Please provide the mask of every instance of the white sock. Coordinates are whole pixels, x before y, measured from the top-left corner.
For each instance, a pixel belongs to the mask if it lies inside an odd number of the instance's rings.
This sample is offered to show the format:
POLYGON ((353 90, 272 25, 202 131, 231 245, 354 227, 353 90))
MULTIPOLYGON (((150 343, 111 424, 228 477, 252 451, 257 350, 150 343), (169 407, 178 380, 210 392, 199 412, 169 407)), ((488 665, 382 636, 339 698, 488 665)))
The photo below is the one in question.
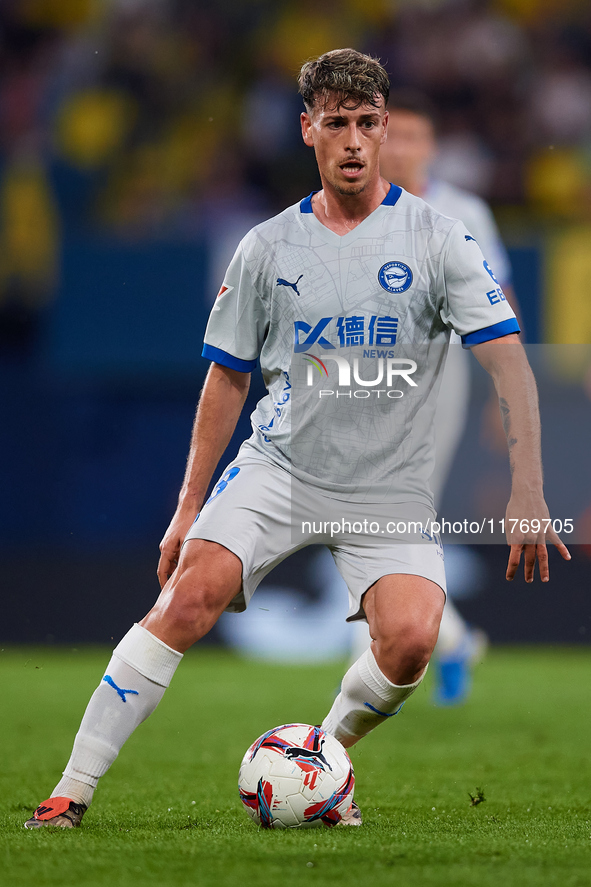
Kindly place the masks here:
POLYGON ((53 791, 52 797, 66 797, 89 806, 99 778, 106 773, 131 733, 154 711, 169 684, 182 656, 138 624, 134 624, 115 649, 104 676, 89 702, 76 737, 72 753, 62 778, 53 791))
POLYGON ((340 692, 335 700, 329 713, 322 723, 322 729, 336 737, 345 747, 349 747, 376 727, 397 713, 406 699, 411 695, 421 682, 426 672, 426 668, 414 684, 404 685, 396 685, 390 682, 380 670, 370 646, 349 669, 343 679, 340 692))

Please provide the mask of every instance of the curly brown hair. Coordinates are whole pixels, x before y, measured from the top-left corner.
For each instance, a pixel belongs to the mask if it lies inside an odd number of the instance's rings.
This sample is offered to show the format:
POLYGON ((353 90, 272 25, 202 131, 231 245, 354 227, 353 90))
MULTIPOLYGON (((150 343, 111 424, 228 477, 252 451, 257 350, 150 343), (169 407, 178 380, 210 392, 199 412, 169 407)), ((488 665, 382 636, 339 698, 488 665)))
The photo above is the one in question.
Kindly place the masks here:
POLYGON ((328 102, 336 99, 336 108, 346 104, 353 110, 366 103, 378 108, 382 96, 387 105, 389 94, 389 78, 379 60, 350 48, 333 50, 325 53, 316 59, 309 60, 302 66, 298 79, 298 84, 307 112, 311 113, 318 104, 325 109, 328 102))

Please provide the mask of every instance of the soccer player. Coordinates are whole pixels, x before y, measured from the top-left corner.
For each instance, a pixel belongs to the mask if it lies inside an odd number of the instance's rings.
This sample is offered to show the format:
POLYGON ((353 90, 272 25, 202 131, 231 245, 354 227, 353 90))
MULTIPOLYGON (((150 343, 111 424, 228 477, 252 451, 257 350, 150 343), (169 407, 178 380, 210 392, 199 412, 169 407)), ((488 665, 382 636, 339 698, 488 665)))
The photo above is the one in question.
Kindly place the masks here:
MULTIPOLYGON (((507 516, 530 520, 545 517, 535 381, 518 340, 515 316, 486 268, 480 250, 461 223, 440 215, 421 200, 384 181, 379 174, 379 151, 387 133, 388 76, 378 61, 350 49, 331 51, 303 66, 298 83, 306 107, 301 116, 303 141, 315 151, 323 189, 252 230, 240 244, 226 274, 206 330, 204 353, 212 362, 199 402, 184 482, 175 514, 163 540, 158 570, 162 591, 152 610, 121 639, 86 710, 62 779, 25 826, 77 826, 90 804, 99 778, 108 770, 131 732, 154 711, 186 650, 212 627, 224 609, 243 610, 263 576, 295 549, 325 541, 350 590, 350 618, 367 618, 374 643, 345 674, 339 694, 322 726, 348 747, 394 715, 422 681, 436 639, 445 597, 445 579, 441 547, 430 532, 417 545, 383 535, 336 533, 300 516, 371 511, 415 516, 422 527, 435 515, 427 480, 433 468, 432 417, 445 346, 454 328, 493 377, 504 414, 514 483, 507 516), (210 480, 235 426, 258 358, 268 391, 252 415, 253 434, 203 503, 210 480), (395 355, 377 358, 387 384, 356 398, 348 382, 347 339, 395 355), (322 375, 322 388, 295 385, 305 357, 323 367, 337 365, 339 377, 322 375), (360 424, 357 405, 367 409, 360 424)), ((538 535, 512 544, 507 574, 512 579, 525 552, 525 579, 532 581, 536 558, 543 582, 549 578, 545 537, 538 535)), ((355 804, 346 821, 358 826, 362 816, 355 804)), ((566 548, 554 534, 552 540, 567 558, 566 548)), ((357 381, 361 364, 353 363, 353 375, 357 381)))
MULTIPOLYGON (((511 283, 510 263, 490 208, 480 197, 434 177, 430 170, 437 152, 435 111, 426 97, 411 90, 399 90, 390 95, 388 106, 389 118, 387 139, 380 152, 380 170, 385 178, 424 200, 444 215, 461 220, 478 243, 515 313, 519 316, 517 301, 511 283)), ((448 355, 441 386, 435 418, 437 464, 429 482, 434 495, 435 508, 439 507, 442 493, 466 424, 470 388, 468 354, 461 347, 453 347, 448 355)), ((451 589, 448 593, 440 628, 436 651, 436 674, 435 701, 445 705, 456 704, 464 700, 469 690, 471 661, 477 658, 482 646, 482 633, 469 627, 453 604, 451 589)), ((461 339, 453 332, 449 342, 460 346, 461 339)))

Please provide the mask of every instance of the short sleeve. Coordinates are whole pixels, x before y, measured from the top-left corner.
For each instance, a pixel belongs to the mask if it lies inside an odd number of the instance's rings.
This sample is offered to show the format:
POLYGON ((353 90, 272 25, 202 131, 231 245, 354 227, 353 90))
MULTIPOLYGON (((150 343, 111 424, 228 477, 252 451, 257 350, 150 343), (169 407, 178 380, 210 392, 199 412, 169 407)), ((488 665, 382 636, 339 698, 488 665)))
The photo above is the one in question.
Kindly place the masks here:
POLYGON ((215 303, 210 314, 204 338, 202 356, 217 363, 242 372, 251 372, 255 367, 268 329, 268 318, 264 303, 252 280, 252 274, 245 256, 245 241, 242 240, 229 266, 215 303))
POLYGON ((468 347, 486 341, 520 331, 516 318, 491 267, 485 259, 478 243, 469 233, 463 223, 458 221, 450 231, 442 253, 440 279, 444 292, 444 299, 440 314, 443 322, 460 336, 464 345, 468 347))

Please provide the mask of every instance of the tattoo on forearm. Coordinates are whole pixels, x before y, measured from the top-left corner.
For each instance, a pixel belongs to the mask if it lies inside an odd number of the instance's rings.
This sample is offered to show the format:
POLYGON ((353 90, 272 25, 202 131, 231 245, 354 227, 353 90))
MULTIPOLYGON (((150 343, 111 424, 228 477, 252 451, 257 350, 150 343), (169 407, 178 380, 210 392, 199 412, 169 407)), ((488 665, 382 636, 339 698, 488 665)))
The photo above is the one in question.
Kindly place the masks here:
POLYGON ((511 436, 510 432, 511 430, 510 409, 506 399, 501 397, 499 401, 503 427, 506 435, 509 452, 509 457, 511 474, 513 474, 514 466, 514 461, 512 451, 513 447, 517 442, 517 438, 511 436))
POLYGON ((501 397, 499 399, 499 403, 501 414, 503 427, 507 437, 509 436, 510 424, 510 409, 507 402, 505 398, 501 397))

